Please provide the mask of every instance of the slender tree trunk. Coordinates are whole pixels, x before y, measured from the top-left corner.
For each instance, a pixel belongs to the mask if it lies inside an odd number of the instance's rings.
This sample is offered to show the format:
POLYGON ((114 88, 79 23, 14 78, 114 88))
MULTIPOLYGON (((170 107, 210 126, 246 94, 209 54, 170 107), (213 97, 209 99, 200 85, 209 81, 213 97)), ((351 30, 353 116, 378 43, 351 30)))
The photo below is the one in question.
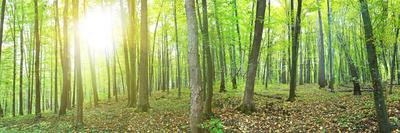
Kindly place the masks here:
MULTIPOLYGON (((240 68, 239 70, 243 69, 244 59, 242 47, 241 40, 240 28, 239 25, 240 25, 239 22, 238 9, 237 5, 237 1, 235 0, 233 0, 233 4, 235 19, 236 30, 238 37, 237 35, 238 39, 238 42, 237 42, 239 45, 239 54, 240 68)), ((239 73, 241 73, 240 70, 239 73)))
POLYGON ((39 25, 39 19, 38 4, 38 0, 34 0, 35 10, 35 24, 34 28, 35 32, 35 54, 36 52, 35 61, 35 83, 35 114, 37 118, 40 118, 41 116, 41 107, 40 103, 41 99, 41 91, 40 72, 40 51, 40 44, 39 25))
POLYGON ((140 74, 139 94, 138 109, 141 112, 148 112, 149 108, 148 83, 148 25, 147 20, 148 22, 147 9, 147 0, 141 0, 141 25, 140 29, 141 37, 140 56, 139 72, 140 74))
POLYGON ((370 68, 370 71, 374 89, 374 95, 375 107, 377 114, 378 126, 379 132, 385 132, 383 133, 391 132, 391 126, 388 119, 388 115, 385 102, 385 98, 383 92, 383 87, 380 74, 379 69, 377 62, 376 50, 375 45, 375 40, 373 32, 373 30, 369 13, 368 9, 368 5, 366 1, 364 0, 360 0, 361 8, 361 13, 363 21, 365 33, 366 48, 368 53, 368 60, 370 68))
POLYGON ((226 70, 224 66, 225 66, 225 56, 223 50, 224 52, 224 42, 221 33, 221 27, 219 22, 218 13, 218 5, 216 0, 213 0, 214 4, 214 14, 215 20, 217 31, 217 36, 219 41, 220 49, 219 47, 220 64, 221 68, 220 79, 220 92, 226 92, 225 85, 225 72, 226 70))
POLYGON ((297 71, 297 63, 299 47, 299 38, 301 30, 301 16, 302 0, 298 0, 298 4, 296 16, 296 20, 294 26, 292 45, 292 61, 291 66, 292 64, 290 83, 290 91, 288 101, 292 101, 292 103, 295 99, 295 96, 297 71))
POLYGON ((1 14, 0 29, 0 64, 1 62, 2 49, 3 37, 4 21, 5 13, 6 5, 6 1, 8 0, 2 0, 1 14))
POLYGON ((63 27, 63 34, 64 42, 62 54, 62 60, 63 80, 63 88, 61 96, 61 101, 59 114, 61 115, 65 115, 67 107, 69 107, 70 100, 71 80, 70 56, 69 52, 70 46, 69 48, 68 35, 68 14, 69 4, 69 0, 64 0, 64 7, 63 20, 64 18, 63 27))
POLYGON ((248 67, 246 79, 245 93, 243 98, 243 102, 240 108, 241 111, 248 114, 253 112, 256 110, 255 105, 253 100, 254 92, 255 74, 256 74, 259 55, 262 36, 264 24, 264 20, 266 4, 266 0, 257 0, 256 17, 255 23, 254 34, 254 38, 251 52, 249 54, 248 63, 248 67))
POLYGON ((136 1, 134 0, 128 0, 129 13, 130 17, 129 16, 130 28, 132 30, 129 30, 130 32, 128 39, 129 39, 129 43, 130 63, 130 70, 131 74, 130 78, 131 78, 129 82, 131 83, 131 100, 129 107, 136 107, 137 101, 137 97, 136 74, 136 41, 135 43, 136 35, 136 1))
POLYGON ((203 24, 202 28, 203 28, 202 32, 203 44, 205 46, 203 50, 205 50, 206 57, 207 61, 203 63, 207 63, 207 68, 206 73, 207 71, 206 86, 206 97, 205 110, 205 114, 207 119, 211 117, 212 113, 212 98, 213 94, 214 70, 213 63, 211 55, 211 46, 209 38, 208 23, 208 13, 207 0, 202 0, 202 6, 203 20, 203 24))
POLYGON ((191 132, 195 133, 199 133, 203 132, 203 131, 200 125, 202 123, 203 119, 203 90, 201 87, 201 83, 200 68, 198 56, 198 25, 196 19, 195 5, 194 0, 185 0, 185 6, 187 23, 188 35, 188 62, 190 70, 190 79, 191 97, 191 101, 190 122, 190 126, 191 132))
POLYGON ((57 113, 59 107, 58 102, 58 56, 59 44, 61 44, 59 40, 60 40, 60 31, 59 16, 58 0, 55 0, 54 5, 55 3, 55 49, 54 47, 55 53, 55 71, 54 80, 55 78, 54 87, 54 113, 57 113))
POLYGON ((334 69, 334 49, 332 47, 332 39, 331 35, 332 29, 331 30, 332 22, 332 13, 331 4, 330 0, 327 0, 328 16, 328 44, 329 50, 328 48, 329 60, 329 70, 330 76, 329 87, 332 93, 333 91, 334 93, 334 84, 335 80, 334 69))
POLYGON ((178 31, 177 19, 176 8, 176 0, 174 0, 173 7, 174 5, 173 9, 174 19, 175 37, 176 44, 177 58, 176 56, 177 60, 177 80, 178 96, 180 99, 181 95, 181 73, 180 56, 179 46, 178 31))
POLYGON ((80 0, 73 0, 73 15, 74 29, 75 27, 74 33, 74 37, 75 49, 74 47, 75 60, 74 65, 76 70, 76 74, 75 74, 77 82, 77 106, 77 112, 76 121, 78 126, 81 126, 83 123, 83 86, 82 79, 81 64, 80 47, 78 31, 79 29, 78 25, 79 17, 78 13, 79 5, 78 7, 79 1, 80 0))
MULTIPOLYGON (((318 15, 319 31, 318 48, 319 54, 318 58, 319 56, 319 84, 320 88, 325 88, 326 84, 325 75, 325 55, 324 51, 325 51, 324 47, 324 43, 323 38, 324 40, 323 31, 322 18, 320 8, 318 8, 318 15)), ((317 0, 317 2, 320 2, 320 0, 317 0)))
POLYGON ((13 19, 12 31, 13 47, 13 82, 12 99, 13 104, 12 107, 12 114, 14 118, 16 114, 16 74, 17 76, 16 68, 16 64, 17 60, 16 55, 17 57, 16 51, 17 53, 16 38, 16 4, 14 1, 13 10, 13 19))
POLYGON ((20 57, 21 55, 20 60, 20 72, 19 79, 20 77, 19 82, 19 115, 23 115, 23 106, 24 108, 23 103, 23 76, 24 60, 24 50, 23 45, 24 41, 23 34, 23 29, 21 26, 20 29, 21 27, 20 32, 20 57))
POLYGON ((344 41, 343 37, 339 34, 338 35, 338 39, 341 44, 341 47, 345 50, 343 50, 345 54, 348 64, 350 71, 351 77, 352 77, 351 81, 353 82, 353 95, 361 95, 361 89, 359 81, 359 77, 358 70, 351 57, 350 52, 348 47, 349 45, 344 41))
MULTIPOLYGON (((396 26, 395 32, 396 30, 395 40, 393 48, 393 53, 391 66, 391 70, 390 77, 391 75, 390 83, 390 87, 389 94, 392 94, 393 84, 393 83, 395 79, 395 67, 397 58, 396 58, 398 53, 398 49, 397 42, 399 34, 399 30, 400 30, 399 26, 396 26)), ((400 20, 400 14, 399 16, 398 23, 400 20)))

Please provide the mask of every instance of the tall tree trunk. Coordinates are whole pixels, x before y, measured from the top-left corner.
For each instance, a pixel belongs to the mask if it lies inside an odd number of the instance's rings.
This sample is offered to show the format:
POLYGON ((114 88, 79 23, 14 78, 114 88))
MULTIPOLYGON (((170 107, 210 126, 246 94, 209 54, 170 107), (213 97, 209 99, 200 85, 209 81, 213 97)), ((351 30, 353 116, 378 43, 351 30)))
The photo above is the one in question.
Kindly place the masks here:
POLYGON ((219 22, 218 13, 218 4, 216 0, 213 0, 214 4, 214 14, 217 31, 217 35, 219 42, 220 47, 219 50, 220 61, 221 67, 220 80, 220 92, 226 92, 225 85, 225 72, 226 70, 224 66, 225 66, 225 62, 224 47, 224 42, 221 33, 221 27, 219 22))
POLYGON ((96 108, 98 105, 99 97, 98 99, 97 85, 96 72, 95 63, 95 59, 94 54, 93 54, 91 49, 89 47, 88 49, 89 63, 90 67, 91 79, 93 95, 93 99, 94 105, 96 108))
POLYGON ((334 69, 334 49, 332 47, 332 39, 331 35, 332 29, 331 30, 332 22, 332 13, 331 4, 330 0, 327 0, 328 16, 328 44, 329 50, 328 48, 329 60, 329 70, 330 76, 329 87, 332 93, 334 90, 334 84, 335 80, 334 69))
POLYGON ((136 74, 136 40, 134 39, 138 38, 136 36, 136 1, 134 0, 128 0, 129 14, 130 29, 131 29, 129 33, 130 33, 128 38, 129 40, 130 68, 131 74, 131 78, 129 82, 131 83, 131 97, 130 102, 131 100, 129 107, 136 107, 137 101, 137 97, 136 74))
MULTIPOLYGON (((390 77, 391 75, 390 83, 390 87, 389 94, 392 94, 393 84, 393 83, 395 79, 395 68, 396 60, 399 60, 396 58, 398 53, 397 39, 398 41, 399 31, 400 30, 399 26, 396 26, 396 30, 394 31, 396 31, 395 40, 393 48, 393 53, 391 67, 390 77)), ((400 22, 400 16, 399 14, 399 18, 397 22, 400 22)))
POLYGON ((147 9, 147 0, 141 0, 141 25, 140 29, 141 37, 140 56, 139 72, 140 74, 139 94, 138 109, 141 112, 148 112, 149 108, 148 84, 148 25, 147 20, 148 22, 147 9))
MULTIPOLYGON (((127 30, 122 30, 123 39, 123 43, 124 61, 125 69, 126 73, 125 74, 126 82, 128 97, 128 106, 132 105, 130 98, 131 99, 132 99, 131 92, 131 73, 129 59, 129 54, 130 56, 129 49, 129 43, 127 37, 128 33, 127 30)), ((125 17, 126 17, 122 11, 121 14, 121 25, 126 25, 126 22, 125 17)), ((120 0, 120 5, 121 11, 123 8, 123 0, 120 0)), ((130 20, 129 18, 128 20, 130 20)))
POLYGON ((295 99, 295 96, 297 71, 297 63, 299 47, 299 37, 301 30, 301 16, 302 0, 298 0, 298 4, 296 16, 296 20, 294 26, 292 45, 292 61, 291 66, 292 64, 291 70, 290 87, 290 91, 288 101, 292 101, 292 103, 295 99))
POLYGON ((179 44, 178 33, 178 27, 177 22, 176 5, 176 0, 174 0, 173 7, 174 5, 173 10, 174 20, 175 36, 176 45, 177 57, 176 56, 177 60, 177 80, 178 96, 180 99, 181 95, 181 75, 180 58, 179 44))
POLYGON ((19 79, 20 77, 19 82, 19 115, 23 115, 23 106, 24 108, 23 103, 23 76, 24 60, 24 50, 23 45, 24 41, 23 34, 23 28, 21 25, 20 34, 20 55, 21 53, 20 62, 20 72, 19 79))
MULTIPOLYGON (((54 87, 54 113, 57 113, 58 109, 58 75, 58 56, 59 58, 58 52, 59 48, 59 44, 61 44, 59 40, 61 40, 60 37, 60 31, 59 16, 58 0, 55 0, 54 4, 55 4, 55 38, 55 48, 54 46, 55 54, 55 65, 54 80, 55 78, 54 87)), ((21 35, 22 37, 22 32, 21 35)))
POLYGON ((212 58, 211 53, 211 46, 209 38, 208 23, 208 13, 207 0, 202 0, 203 25, 202 28, 203 28, 202 32, 203 44, 205 47, 205 54, 207 61, 203 63, 207 63, 207 71, 206 69, 207 75, 208 76, 206 79, 206 93, 205 114, 207 119, 211 117, 212 113, 212 98, 213 94, 214 70, 212 58))
POLYGON ((69 49, 70 50, 68 39, 68 14, 69 4, 69 0, 64 0, 64 7, 63 20, 64 18, 63 27, 63 38, 64 38, 62 55, 62 60, 63 80, 63 88, 61 96, 61 101, 59 114, 61 115, 65 115, 67 107, 69 107, 70 100, 71 80, 71 70, 70 53, 69 49))
POLYGON ((237 1, 235 0, 233 0, 233 5, 235 18, 233 19, 235 19, 236 31, 238 36, 236 37, 238 37, 239 51, 239 56, 240 66, 239 73, 241 73, 241 70, 245 68, 243 68, 244 61, 243 61, 244 59, 242 47, 241 40, 240 28, 239 25, 240 25, 239 22, 238 9, 237 5, 237 1))
MULTIPOLYGON (((326 84, 325 75, 325 55, 324 50, 325 52, 324 46, 324 42, 323 31, 322 18, 320 9, 318 6, 318 14, 319 32, 318 46, 319 60, 319 80, 318 80, 320 88, 325 88, 326 84)), ((320 0, 317 0, 317 2, 320 2, 320 0)))
POLYGON ((82 79, 81 64, 80 47, 78 30, 79 30, 78 24, 79 18, 78 12, 79 6, 78 7, 79 1, 80 0, 73 0, 73 11, 74 33, 74 37, 75 49, 74 47, 75 60, 74 65, 76 70, 76 74, 75 74, 77 82, 77 106, 77 112, 76 121, 78 126, 82 125, 83 123, 83 86, 82 79))
POLYGON ((0 29, 0 64, 1 62, 2 46, 3 41, 3 37, 4 21, 5 13, 6 5, 6 1, 8 0, 2 0, 1 14, 0 29))
POLYGON ((202 90, 201 85, 200 66, 198 56, 198 25, 196 20, 196 16, 194 0, 185 0, 185 6, 187 23, 188 35, 188 62, 190 70, 190 80, 191 96, 191 100, 190 123, 190 128, 193 133, 199 133, 203 132, 201 127, 200 124, 202 123, 203 119, 203 88, 202 90))
POLYGON ((16 74, 17 76, 16 68, 16 64, 17 60, 16 55, 17 57, 16 51, 17 53, 16 38, 16 4, 14 0, 13 7, 13 20, 12 31, 13 49, 13 82, 12 99, 13 104, 12 107, 12 114, 14 118, 16 114, 16 74))
POLYGON ((379 132, 391 132, 391 126, 388 119, 388 115, 386 107, 385 98, 383 92, 383 87, 380 74, 379 69, 377 62, 375 43, 371 21, 368 9, 368 5, 366 1, 364 0, 360 0, 361 8, 361 13, 363 21, 365 33, 365 37, 366 47, 368 54, 368 60, 370 68, 371 78, 373 83, 374 91, 374 99, 375 107, 377 115, 378 125, 379 132))
POLYGON ((248 114, 253 112, 256 110, 255 105, 253 100, 254 92, 254 86, 257 67, 261 43, 264 24, 264 20, 266 4, 266 0, 257 0, 256 17, 255 23, 254 34, 254 38, 251 52, 249 54, 248 63, 248 67, 246 79, 245 93, 243 98, 243 102, 240 108, 241 111, 248 114))
POLYGON ((351 77, 352 77, 351 80, 353 83, 353 95, 361 95, 361 89, 359 81, 359 77, 358 70, 351 57, 350 52, 348 46, 349 46, 347 42, 345 42, 341 34, 338 34, 338 39, 341 44, 341 47, 345 50, 343 50, 345 54, 346 58, 350 71, 351 77))
POLYGON ((39 19, 38 4, 38 0, 34 0, 35 10, 35 24, 34 28, 35 34, 35 71, 35 114, 37 118, 40 118, 41 116, 41 107, 40 103, 41 99, 40 100, 41 95, 41 91, 40 72, 40 44, 39 25, 39 19))

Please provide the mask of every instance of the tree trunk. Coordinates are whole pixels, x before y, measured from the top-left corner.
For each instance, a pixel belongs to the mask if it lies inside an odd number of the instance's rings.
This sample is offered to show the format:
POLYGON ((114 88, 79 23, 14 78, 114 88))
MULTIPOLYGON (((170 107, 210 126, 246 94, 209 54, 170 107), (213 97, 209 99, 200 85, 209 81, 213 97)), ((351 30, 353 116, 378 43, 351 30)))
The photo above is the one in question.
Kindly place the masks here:
POLYGON ((181 76, 180 59, 179 43, 178 34, 178 27, 177 22, 176 5, 176 0, 174 0, 173 7, 174 5, 173 9, 174 7, 173 11, 174 19, 175 37, 176 44, 177 58, 176 56, 177 60, 177 80, 178 96, 180 99, 181 95, 181 76))
POLYGON ((40 118, 41 116, 41 107, 40 103, 41 93, 40 70, 40 44, 39 25, 39 19, 38 4, 38 0, 34 0, 35 10, 35 24, 34 28, 35 34, 35 56, 35 114, 37 118, 40 118))
POLYGON ((21 27, 20 32, 20 55, 21 53, 20 62, 20 74, 19 79, 20 77, 19 82, 19 115, 23 115, 23 106, 24 108, 23 103, 23 76, 24 60, 24 51, 23 44, 24 40, 23 35, 23 27, 21 27))
MULTIPOLYGON (((59 44, 61 44, 59 40, 61 40, 60 37, 60 26, 59 21, 58 4, 58 0, 55 0, 54 4, 55 4, 55 38, 55 48, 54 46, 55 54, 55 65, 54 80, 55 78, 54 87, 54 113, 57 113, 58 109, 58 75, 58 56, 59 44)), ((22 37, 22 32, 21 35, 22 37)), ((22 38, 21 40, 23 40, 22 38)), ((21 48, 22 50, 22 47, 21 48)))
POLYGON ((236 31, 238 36, 236 37, 238 37, 239 51, 239 56, 240 66, 239 73, 242 73, 240 72, 242 68, 243 70, 244 59, 242 47, 241 40, 240 28, 239 25, 240 25, 239 22, 238 9, 237 5, 237 1, 235 0, 233 0, 234 16, 235 14, 234 18, 235 16, 234 20, 235 18, 236 31))
POLYGON ((136 44, 135 39, 137 38, 136 35, 136 9, 136 1, 134 0, 129 0, 128 2, 129 12, 130 18, 129 16, 130 28, 129 33, 130 33, 128 38, 129 40, 130 68, 131 75, 130 78, 131 94, 130 105, 127 106, 132 107, 136 107, 137 101, 137 97, 136 74, 136 44))
POLYGON ((201 87, 201 83, 200 68, 198 56, 198 25, 196 20, 196 16, 194 0, 185 0, 185 6, 187 23, 188 35, 188 62, 190 70, 190 79, 191 97, 191 101, 190 122, 190 126, 191 132, 195 133, 199 133, 203 132, 201 127, 200 124, 202 124, 203 118, 203 90, 201 87))
POLYGON ((378 66, 377 61, 375 43, 371 21, 368 9, 368 5, 366 1, 364 0, 360 0, 361 8, 361 13, 363 21, 365 33, 366 48, 368 53, 368 60, 370 69, 371 77, 373 83, 374 91, 374 99, 375 107, 377 114, 378 126, 379 132, 391 132, 391 126, 388 119, 388 115, 385 102, 385 98, 383 92, 383 86, 381 81, 381 77, 378 66))
POLYGON ((75 47, 74 49, 75 59, 74 65, 76 70, 76 75, 75 73, 77 84, 77 108, 77 112, 76 121, 78 126, 81 126, 83 123, 83 86, 82 79, 81 64, 80 47, 78 29, 79 31, 78 23, 79 19, 78 12, 79 5, 78 7, 79 1, 80 0, 73 0, 73 10, 74 34, 75 47))
POLYGON ((147 20, 148 22, 147 9, 147 0, 142 0, 141 3, 141 25, 140 29, 141 37, 140 56, 139 72, 140 74, 139 94, 138 109, 141 112, 148 112, 149 108, 149 104, 148 87, 148 25, 147 20))
POLYGON ((350 52, 348 46, 349 46, 347 42, 346 43, 340 34, 338 34, 338 39, 341 44, 341 47, 345 50, 343 50, 345 54, 346 58, 350 71, 351 77, 352 77, 351 80, 353 83, 353 95, 361 95, 361 91, 360 87, 359 78, 358 69, 355 64, 351 57, 350 52))
POLYGON ((220 49, 219 47, 219 52, 220 60, 219 58, 221 68, 220 79, 220 92, 226 92, 225 85, 225 72, 226 70, 224 66, 225 66, 225 62, 224 47, 224 43, 223 38, 221 34, 221 29, 218 16, 218 10, 217 5, 218 5, 216 0, 213 0, 214 6, 214 14, 217 31, 217 36, 219 41, 220 49))
POLYGON ((290 75, 291 73, 290 84, 290 91, 288 101, 294 102, 293 101, 295 100, 295 96, 297 71, 297 65, 299 46, 299 37, 301 30, 301 16, 302 0, 298 0, 298 5, 297 10, 296 19, 294 27, 292 44, 292 61, 291 66, 292 64, 290 75))
POLYGON ((13 10, 12 15, 13 13, 13 19, 12 32, 13 48, 13 84, 12 101, 13 102, 12 109, 12 113, 13 117, 15 117, 16 111, 16 74, 17 76, 16 67, 16 60, 17 62, 16 54, 17 50, 16 41, 16 4, 14 0, 13 10))
MULTIPOLYGON (((390 83, 390 87, 389 94, 392 94, 393 84, 393 83, 395 79, 395 66, 397 58, 396 58, 398 53, 398 49, 397 42, 399 34, 399 26, 397 26, 396 29, 396 35, 394 44, 393 49, 393 53, 391 67, 391 72, 390 77, 391 75, 390 83)), ((399 17, 399 22, 400 20, 400 15, 399 17)))
MULTIPOLYGON (((325 55, 324 51, 325 51, 324 47, 324 43, 323 39, 324 39, 323 35, 323 31, 322 18, 320 8, 318 8, 318 14, 319 32, 318 46, 319 60, 319 80, 318 80, 320 88, 324 88, 326 86, 325 75, 325 55)), ((317 2, 320 2, 320 0, 317 0, 317 2)))
POLYGON ((332 39, 331 35, 332 29, 331 30, 332 22, 332 12, 330 0, 327 0, 328 16, 328 44, 329 50, 328 48, 329 60, 329 67, 330 79, 328 88, 329 87, 332 93, 333 91, 334 93, 334 84, 335 80, 334 69, 334 49, 332 47, 332 39))
POLYGON ((64 0, 64 7, 63 20, 64 18, 63 27, 63 33, 64 43, 62 55, 62 60, 63 80, 63 88, 61 96, 61 101, 59 114, 61 115, 65 115, 66 114, 66 110, 69 105, 70 101, 69 101, 71 86, 71 70, 70 65, 71 67, 70 57, 69 52, 70 54, 69 48, 70 50, 68 39, 68 18, 69 0, 64 0))
POLYGON ((253 100, 254 92, 255 75, 257 70, 260 48, 262 37, 264 22, 265 11, 266 5, 266 0, 257 0, 256 17, 257 19, 255 20, 254 37, 251 53, 249 53, 248 63, 248 67, 246 79, 245 93, 243 98, 243 102, 240 108, 240 110, 244 113, 249 114, 255 111, 256 110, 255 105, 253 100))
POLYGON ((1 15, 0 28, 0 64, 1 62, 1 57, 2 49, 3 37, 4 21, 5 14, 6 10, 5 12, 6 6, 6 1, 8 0, 3 0, 2 3, 1 15))

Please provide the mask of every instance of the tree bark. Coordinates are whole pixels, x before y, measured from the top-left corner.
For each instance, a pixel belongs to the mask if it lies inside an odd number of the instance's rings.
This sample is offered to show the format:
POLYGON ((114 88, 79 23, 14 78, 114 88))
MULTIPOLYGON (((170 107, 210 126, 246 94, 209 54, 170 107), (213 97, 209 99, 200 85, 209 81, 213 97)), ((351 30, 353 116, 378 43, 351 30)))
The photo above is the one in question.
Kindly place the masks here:
POLYGON ((148 22, 147 9, 147 0, 141 0, 141 26, 140 30, 141 36, 140 57, 139 71, 140 75, 139 93, 138 110, 141 112, 148 112, 149 108, 148 86, 148 36, 148 25, 147 20, 148 22))
POLYGON ((290 91, 288 101, 289 101, 293 102, 295 99, 296 81, 297 77, 297 65, 299 46, 299 37, 301 30, 301 16, 302 0, 298 0, 298 5, 297 9, 295 25, 294 26, 292 45, 292 61, 291 66, 292 64, 291 70, 290 87, 290 91))
POLYGON ((66 114, 66 110, 69 105, 70 101, 69 101, 71 86, 71 70, 70 65, 71 67, 70 56, 69 52, 70 54, 69 48, 70 50, 68 39, 68 14, 69 4, 69 0, 64 0, 64 7, 63 20, 64 18, 63 27, 63 34, 64 42, 62 54, 62 59, 63 79, 63 90, 61 96, 61 101, 59 114, 61 115, 65 115, 66 114))
POLYGON ((265 11, 266 5, 266 0, 257 0, 256 15, 255 25, 254 32, 254 38, 251 53, 249 53, 248 63, 248 67, 246 79, 245 93, 243 98, 243 102, 240 108, 240 110, 244 113, 249 114, 255 111, 256 110, 255 105, 253 100, 254 92, 254 86, 257 67, 262 37, 264 22, 265 11))
POLYGON ((134 0, 128 0, 129 14, 130 29, 129 32, 130 33, 128 38, 129 40, 130 68, 131 74, 130 78, 131 78, 129 82, 130 82, 131 90, 131 97, 130 102, 131 100, 129 107, 136 107, 137 101, 137 97, 136 74, 136 39, 136 19, 137 21, 136 14, 136 1, 134 0))
POLYGON ((328 44, 329 50, 328 48, 329 60, 329 67, 330 79, 328 88, 329 87, 332 93, 333 91, 334 93, 334 84, 335 80, 334 69, 334 49, 332 47, 332 39, 331 35, 332 29, 331 30, 332 22, 332 13, 331 4, 330 0, 327 0, 328 16, 328 44))
POLYGON ((77 112, 76 121, 78 126, 81 126, 83 123, 83 100, 84 102, 83 93, 82 73, 81 70, 81 64, 80 47, 78 30, 79 30, 78 24, 79 18, 78 11, 79 5, 78 7, 79 1, 80 0, 73 0, 73 10, 74 34, 74 40, 75 46, 74 51, 75 57, 75 61, 74 65, 76 70, 76 75, 75 73, 77 84, 77 108, 77 112))
POLYGON ((3 0, 2 3, 1 15, 0 28, 0 64, 1 62, 2 49, 3 37, 4 21, 5 13, 6 5, 6 1, 8 0, 3 0))
POLYGON ((190 128, 193 133, 198 133, 202 132, 202 128, 200 126, 203 120, 203 112, 202 114, 203 106, 203 90, 201 87, 201 83, 200 68, 198 56, 198 30, 195 11, 195 7, 194 0, 185 0, 185 6, 187 23, 188 35, 188 60, 190 71, 190 77, 191 99, 191 103, 190 124, 190 128))
POLYGON ((38 4, 38 0, 34 0, 35 13, 35 17, 34 19, 35 23, 34 27, 35 35, 35 73, 35 114, 37 118, 40 118, 41 116, 41 107, 40 103, 41 99, 41 91, 40 72, 40 44, 39 25, 39 19, 38 4))
POLYGON ((351 80, 353 83, 353 95, 361 95, 361 89, 359 81, 359 78, 358 69, 355 64, 351 57, 350 52, 348 47, 349 47, 348 43, 344 41, 344 40, 341 34, 338 34, 338 39, 341 44, 341 47, 345 50, 343 50, 345 54, 346 58, 350 71, 351 77, 352 77, 351 80))
MULTIPOLYGON (((325 75, 325 55, 324 50, 325 52, 324 45, 324 40, 323 42, 324 36, 323 31, 322 18, 320 8, 318 8, 318 14, 319 32, 318 46, 319 56, 319 80, 318 80, 320 88, 324 88, 326 86, 325 75)), ((320 0, 317 0, 317 2, 320 2, 320 0)))
POLYGON ((377 114, 378 126, 379 132, 391 132, 391 126, 388 119, 388 115, 386 107, 385 98, 383 92, 383 87, 380 74, 379 69, 377 62, 376 50, 375 45, 375 39, 373 34, 373 30, 369 13, 368 9, 368 5, 366 1, 364 0, 359 0, 361 5, 361 13, 363 21, 365 33, 365 37, 366 47, 368 54, 368 60, 370 69, 371 77, 373 83, 374 91, 374 99, 375 107, 377 114))

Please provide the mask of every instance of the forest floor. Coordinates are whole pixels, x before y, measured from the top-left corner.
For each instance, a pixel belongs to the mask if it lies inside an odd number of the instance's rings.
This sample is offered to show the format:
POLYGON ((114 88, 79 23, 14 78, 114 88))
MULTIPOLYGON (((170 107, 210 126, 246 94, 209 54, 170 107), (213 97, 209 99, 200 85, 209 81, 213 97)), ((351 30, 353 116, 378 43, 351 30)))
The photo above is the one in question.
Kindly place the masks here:
MULTIPOLYGON (((246 115, 234 110, 241 102, 241 98, 243 93, 242 89, 233 90, 228 88, 226 93, 220 93, 215 89, 213 105, 214 118, 203 125, 209 129, 213 128, 216 131, 221 129, 225 132, 323 132, 327 131, 336 132, 342 131, 351 132, 373 132, 377 130, 377 123, 375 119, 375 115, 372 92, 363 92, 363 96, 353 96, 351 92, 337 92, 333 93, 323 89, 318 89, 317 85, 302 85, 297 88, 297 98, 295 102, 287 102, 288 90, 287 85, 272 85, 266 90, 260 85, 256 85, 256 91, 255 100, 257 111, 251 115, 246 115)), ((157 92, 153 93, 150 99, 151 109, 149 113, 137 113, 134 108, 126 108, 126 98, 116 102, 112 98, 111 102, 102 101, 98 108, 86 107, 84 111, 84 127, 75 129, 74 110, 69 111, 66 116, 59 116, 50 112, 45 112, 40 120, 35 120, 34 115, 29 115, 14 117, 9 117, 0 119, 0 132, 73 132, 77 131, 90 132, 189 132, 189 89, 183 89, 182 98, 177 98, 177 90, 174 89, 169 92, 157 92)), ((396 88, 393 94, 387 96, 388 110, 391 121, 399 132, 400 114, 400 91, 396 88)), ((351 90, 351 88, 337 88, 340 89, 351 90)), ((237 88, 244 88, 242 85, 237 88)))

